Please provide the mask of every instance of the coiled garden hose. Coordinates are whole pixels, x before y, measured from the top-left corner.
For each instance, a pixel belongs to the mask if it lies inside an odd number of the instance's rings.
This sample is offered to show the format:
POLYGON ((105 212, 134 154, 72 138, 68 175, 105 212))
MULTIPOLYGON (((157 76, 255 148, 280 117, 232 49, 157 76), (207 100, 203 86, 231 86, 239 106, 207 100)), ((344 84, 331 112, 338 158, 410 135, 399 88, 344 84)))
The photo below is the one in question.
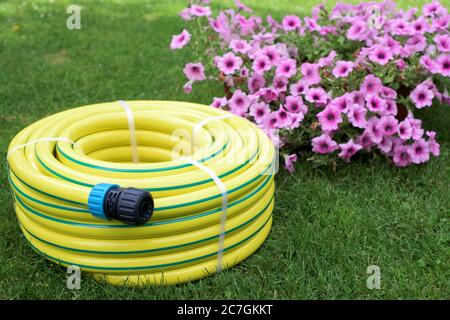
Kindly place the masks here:
POLYGON ((96 279, 105 280, 113 284, 172 284, 195 280, 214 273, 219 269, 231 267, 249 256, 262 244, 270 231, 274 201, 274 180, 273 173, 274 147, 269 138, 251 122, 222 110, 197 104, 165 101, 127 101, 133 115, 135 131, 130 132, 129 119, 118 101, 75 108, 55 114, 34 123, 21 131, 10 143, 8 155, 9 178, 15 201, 15 211, 23 233, 33 248, 47 258, 63 266, 78 265, 82 270, 92 273, 96 279), (220 231, 223 196, 211 175, 192 163, 199 163, 215 173, 226 189, 227 200, 226 221, 220 231), (132 161, 133 146, 130 142, 130 134, 135 135, 139 162, 132 161), (223 257, 219 266, 217 255, 223 249, 223 257), (219 241, 221 235, 224 239, 221 249, 219 241))

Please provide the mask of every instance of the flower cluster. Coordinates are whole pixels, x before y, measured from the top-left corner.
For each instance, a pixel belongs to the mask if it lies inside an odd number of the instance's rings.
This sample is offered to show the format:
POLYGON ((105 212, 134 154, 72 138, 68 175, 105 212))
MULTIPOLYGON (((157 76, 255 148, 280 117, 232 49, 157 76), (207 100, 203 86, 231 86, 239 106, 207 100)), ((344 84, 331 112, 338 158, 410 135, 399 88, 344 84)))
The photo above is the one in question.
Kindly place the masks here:
MULTIPOLYGON (((422 128, 422 121, 414 116, 416 109, 429 108, 435 103, 450 104, 448 89, 450 85, 450 16, 446 8, 436 1, 426 4, 420 12, 417 8, 406 10, 397 9, 393 1, 363 3, 356 5, 340 3, 329 13, 322 4, 313 8, 311 16, 303 18, 287 14, 280 22, 269 16, 265 19, 251 14, 253 10, 236 0, 236 8, 224 10, 213 16, 207 1, 201 0, 182 11, 180 15, 186 22, 195 21, 191 30, 197 40, 192 51, 199 61, 188 63, 183 70, 188 80, 184 87, 186 92, 190 92, 194 82, 213 78, 224 83, 226 96, 213 98, 212 106, 225 109, 254 122, 271 137, 280 131, 280 139, 272 139, 281 148, 286 168, 291 172, 298 155, 312 153, 311 159, 321 163, 340 158, 347 162, 357 153, 379 152, 387 156, 397 167, 423 163, 440 153, 435 132, 422 128)), ((186 29, 181 34, 173 37, 170 47, 176 49, 187 46, 192 36, 186 29)))

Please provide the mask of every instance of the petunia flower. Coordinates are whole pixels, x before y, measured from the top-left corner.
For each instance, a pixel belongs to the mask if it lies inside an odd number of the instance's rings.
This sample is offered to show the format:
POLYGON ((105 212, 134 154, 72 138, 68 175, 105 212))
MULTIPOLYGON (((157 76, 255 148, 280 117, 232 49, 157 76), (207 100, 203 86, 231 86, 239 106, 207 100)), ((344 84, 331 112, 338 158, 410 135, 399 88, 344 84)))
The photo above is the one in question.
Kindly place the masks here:
POLYGON ((254 118, 255 122, 259 124, 263 122, 265 118, 269 115, 270 111, 269 107, 266 103, 262 102, 257 102, 259 103, 253 103, 250 107, 249 114, 254 118))
POLYGON ((187 78, 192 81, 202 81, 206 79, 204 72, 204 67, 202 63, 188 63, 183 70, 184 73, 187 78))
POLYGON ((362 107, 358 104, 353 104, 353 105, 349 107, 348 115, 348 119, 351 124, 355 127, 360 128, 365 128, 367 124, 366 118, 365 117, 367 113, 367 109, 363 107, 362 107))
POLYGON ((333 75, 337 78, 346 77, 352 72, 354 67, 354 63, 349 61, 345 61, 341 60, 342 61, 337 61, 336 64, 335 68, 332 71, 333 75))
POLYGON ((331 138, 328 134, 323 134, 320 136, 316 137, 312 139, 312 148, 313 152, 321 154, 327 154, 332 152, 338 149, 338 144, 333 140, 331 138))
POLYGON ((276 75, 288 78, 290 78, 297 73, 296 62, 295 60, 291 59, 285 59, 281 61, 280 61, 276 69, 276 75))
POLYGON ((266 55, 260 55, 253 61, 252 68, 255 72, 259 74, 263 74, 264 73, 272 68, 272 65, 269 59, 266 55))
POLYGON ((397 129, 398 136, 403 140, 407 140, 411 138, 412 134, 412 127, 409 121, 408 120, 404 120, 398 124, 397 129))
POLYGON ((246 54, 251 48, 251 47, 245 40, 241 40, 235 39, 230 42, 230 47, 235 53, 239 53, 246 54))
POLYGON ((337 108, 332 105, 328 105, 324 110, 317 114, 317 117, 320 123, 321 127, 323 131, 330 131, 337 130, 339 125, 342 121, 341 113, 340 112, 337 108))
POLYGON ((236 71, 241 67, 243 62, 241 58, 234 55, 233 53, 229 52, 222 56, 222 57, 218 56, 214 58, 216 65, 220 71, 227 75, 233 74, 236 71))
POLYGON ((189 43, 189 42, 191 38, 191 34, 185 29, 178 35, 174 35, 171 42, 170 47, 173 50, 180 49, 182 48, 189 43))
POLYGON ((285 31, 290 32, 288 31, 293 31, 300 27, 301 26, 301 22, 300 18, 294 15, 287 15, 289 16, 285 16, 282 21, 282 26, 285 31))
POLYGON ((218 108, 225 107, 223 106, 227 105, 227 101, 226 97, 218 98, 220 97, 215 97, 214 96, 213 101, 211 104, 212 107, 218 108))
POLYGON ((320 65, 318 64, 308 63, 304 63, 301 65, 301 69, 302 79, 306 84, 311 85, 317 84, 321 82, 320 71, 320 65))
POLYGON ((285 165, 285 167, 291 174, 294 173, 295 170, 294 165, 298 158, 296 154, 292 154, 288 155, 284 155, 285 165))
POLYGON ((342 159, 347 162, 350 162, 350 158, 356 153, 363 148, 362 146, 356 143, 355 143, 353 139, 351 139, 346 143, 342 144, 338 144, 341 151, 338 155, 342 159))
POLYGON ((231 110, 242 110, 247 111, 249 107, 251 102, 249 98, 245 93, 238 89, 239 90, 236 90, 231 98, 228 102, 228 104, 231 110))
POLYGON ((436 44, 438 50, 442 52, 450 52, 450 36, 446 34, 442 34, 435 36, 433 39, 436 44))
POLYGON ((372 49, 369 55, 369 58, 373 61, 381 65, 386 65, 393 57, 392 51, 389 50, 383 46, 379 45, 375 45, 372 49))
POLYGON ((450 54, 441 54, 436 58, 437 72, 438 72, 444 76, 449 77, 450 77, 450 54))
POLYGON ((363 95, 375 94, 379 93, 383 86, 382 80, 372 74, 368 74, 365 78, 362 84, 361 85, 360 90, 363 95))
POLYGON ((408 150, 411 160, 412 163, 418 164, 426 162, 429 160, 429 149, 428 145, 424 139, 419 139, 412 144, 408 150))
POLYGON ((323 88, 319 87, 315 88, 310 88, 307 92, 305 96, 306 100, 312 103, 323 105, 327 103, 329 99, 329 95, 327 94, 323 88))
POLYGON ((419 85, 410 93, 410 97, 413 102, 418 109, 420 109, 427 106, 431 106, 434 95, 432 91, 427 87, 424 85, 419 85))

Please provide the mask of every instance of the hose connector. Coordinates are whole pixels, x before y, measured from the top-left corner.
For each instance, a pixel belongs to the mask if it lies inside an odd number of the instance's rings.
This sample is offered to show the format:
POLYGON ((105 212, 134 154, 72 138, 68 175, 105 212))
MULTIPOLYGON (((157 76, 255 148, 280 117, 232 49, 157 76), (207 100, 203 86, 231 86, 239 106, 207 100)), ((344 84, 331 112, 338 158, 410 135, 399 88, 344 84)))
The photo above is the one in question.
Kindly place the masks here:
POLYGON ((129 225, 141 225, 147 222, 152 217, 154 206, 154 202, 150 193, 144 190, 133 188, 122 188, 117 185, 102 183, 93 187, 89 196, 88 204, 90 212, 96 217, 109 220, 117 220, 129 225))

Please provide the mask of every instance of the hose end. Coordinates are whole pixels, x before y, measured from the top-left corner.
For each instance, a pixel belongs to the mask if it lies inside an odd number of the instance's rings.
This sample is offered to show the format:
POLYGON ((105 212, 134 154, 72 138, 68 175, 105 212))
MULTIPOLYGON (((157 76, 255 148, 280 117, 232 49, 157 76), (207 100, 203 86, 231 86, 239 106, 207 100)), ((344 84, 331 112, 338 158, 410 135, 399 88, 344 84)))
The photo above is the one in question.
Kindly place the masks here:
POLYGON ((122 188, 116 185, 106 184, 97 184, 92 190, 89 197, 89 209, 94 216, 110 220, 118 220, 126 224, 135 225, 141 225, 146 223, 152 216, 154 207, 154 202, 150 193, 144 190, 133 188, 122 188), (99 206, 102 209, 100 213, 99 206), (98 195, 102 192, 102 196, 98 195))

